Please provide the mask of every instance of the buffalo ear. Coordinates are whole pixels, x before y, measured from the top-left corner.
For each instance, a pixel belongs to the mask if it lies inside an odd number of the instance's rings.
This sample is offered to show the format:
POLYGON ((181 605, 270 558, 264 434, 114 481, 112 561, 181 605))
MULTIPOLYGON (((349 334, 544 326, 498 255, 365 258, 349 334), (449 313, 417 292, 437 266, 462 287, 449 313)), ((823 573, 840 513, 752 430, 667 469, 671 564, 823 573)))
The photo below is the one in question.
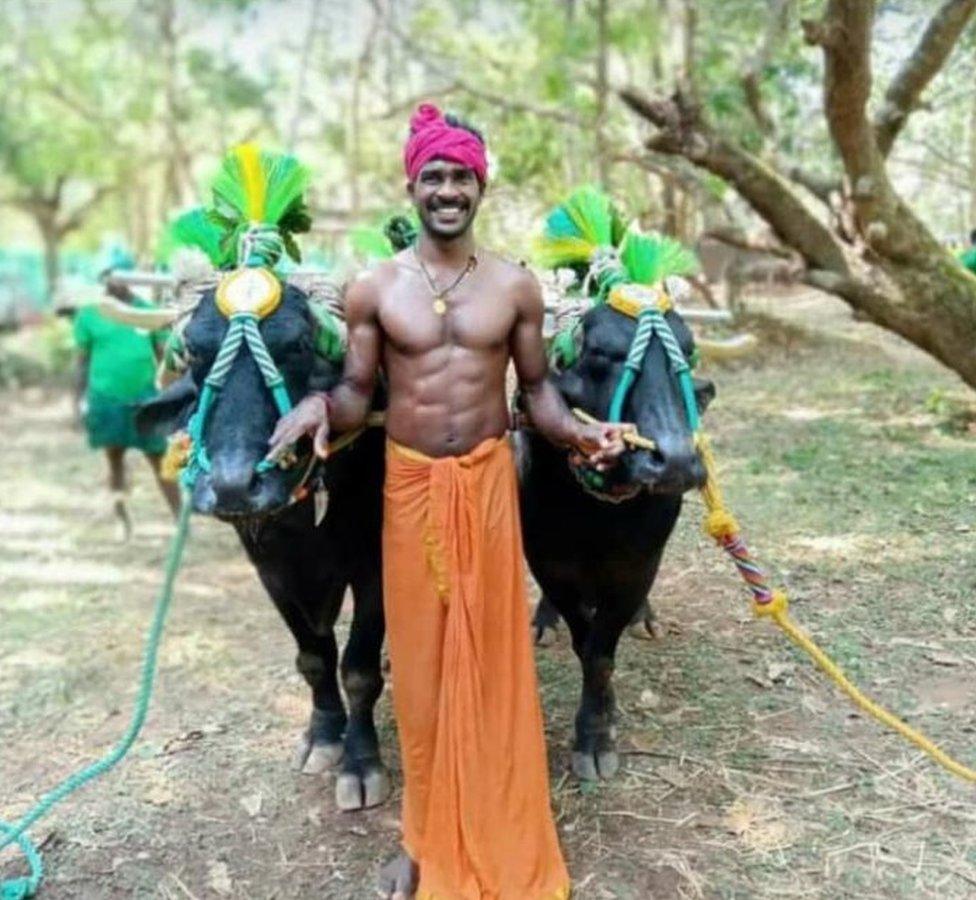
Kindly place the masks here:
POLYGON ((164 437, 181 428, 185 427, 196 403, 198 392, 189 370, 154 397, 138 406, 135 416, 136 429, 144 436, 164 437))
POLYGON ((697 377, 693 377, 694 391, 698 410, 703 413, 714 399, 716 395, 716 388, 714 382, 708 379, 697 377))

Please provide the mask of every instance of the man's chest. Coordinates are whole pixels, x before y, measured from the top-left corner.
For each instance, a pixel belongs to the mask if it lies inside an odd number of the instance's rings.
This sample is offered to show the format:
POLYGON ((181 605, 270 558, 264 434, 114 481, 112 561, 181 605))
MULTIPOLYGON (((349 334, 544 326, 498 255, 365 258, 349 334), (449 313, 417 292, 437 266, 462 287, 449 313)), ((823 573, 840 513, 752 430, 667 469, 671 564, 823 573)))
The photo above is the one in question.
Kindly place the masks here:
POLYGON ((455 346, 474 351, 490 351, 508 343, 515 320, 515 311, 512 303, 505 298, 497 299, 486 293, 476 294, 472 291, 457 292, 441 298, 428 291, 413 291, 394 294, 384 300, 380 309, 380 321, 385 341, 398 351, 407 355, 418 355, 447 346, 455 346))

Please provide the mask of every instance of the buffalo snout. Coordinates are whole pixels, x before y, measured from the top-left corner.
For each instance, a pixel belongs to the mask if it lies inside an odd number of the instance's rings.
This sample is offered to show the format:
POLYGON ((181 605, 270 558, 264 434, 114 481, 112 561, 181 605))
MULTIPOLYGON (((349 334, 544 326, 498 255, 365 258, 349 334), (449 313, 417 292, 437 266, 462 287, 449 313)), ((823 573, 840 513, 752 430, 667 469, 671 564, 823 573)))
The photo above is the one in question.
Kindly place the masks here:
POLYGON ((640 484, 651 493, 680 494, 692 489, 702 487, 706 479, 705 471, 699 456, 687 436, 656 440, 656 450, 639 450, 631 454, 627 462, 631 480, 640 484))
POLYGON ((250 454, 229 452, 225 450, 213 457, 211 471, 198 477, 193 496, 193 504, 196 512, 228 519, 265 515, 284 505, 288 499, 283 480, 278 473, 263 475, 256 472, 255 461, 250 454))

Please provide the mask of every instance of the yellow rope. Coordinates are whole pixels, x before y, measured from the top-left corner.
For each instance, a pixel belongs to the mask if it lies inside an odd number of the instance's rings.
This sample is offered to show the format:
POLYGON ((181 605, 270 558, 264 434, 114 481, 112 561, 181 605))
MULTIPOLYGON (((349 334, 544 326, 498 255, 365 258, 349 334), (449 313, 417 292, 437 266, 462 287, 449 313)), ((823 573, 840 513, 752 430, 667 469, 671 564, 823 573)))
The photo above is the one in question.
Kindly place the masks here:
MULTIPOLYGON (((788 598, 784 592, 775 589, 769 602, 753 601, 753 609, 758 616, 772 619, 790 640, 810 657, 816 664, 858 707, 877 721, 895 731, 948 771, 960 778, 972 782, 976 782, 976 771, 953 759, 924 735, 862 693, 844 674, 836 663, 793 621, 788 612, 788 598)), ((701 492, 707 511, 705 530, 722 545, 729 538, 739 538, 738 525, 725 504, 717 478, 715 460, 706 436, 699 431, 697 442, 707 478, 701 492)))

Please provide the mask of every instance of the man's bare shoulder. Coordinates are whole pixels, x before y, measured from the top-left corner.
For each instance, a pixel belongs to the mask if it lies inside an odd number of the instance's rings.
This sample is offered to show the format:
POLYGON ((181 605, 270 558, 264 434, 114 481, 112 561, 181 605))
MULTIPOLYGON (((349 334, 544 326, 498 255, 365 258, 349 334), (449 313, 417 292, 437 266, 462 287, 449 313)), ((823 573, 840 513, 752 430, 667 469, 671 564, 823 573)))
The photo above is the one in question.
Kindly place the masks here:
POLYGON ((541 304, 541 289, 538 281, 533 272, 522 262, 510 259, 492 251, 482 250, 480 254, 490 276, 506 294, 521 304, 541 304))
POLYGON ((348 281, 345 287, 343 302, 347 317, 352 318, 372 315, 378 307, 379 299, 382 293, 382 279, 378 278, 377 267, 359 272, 348 281))

